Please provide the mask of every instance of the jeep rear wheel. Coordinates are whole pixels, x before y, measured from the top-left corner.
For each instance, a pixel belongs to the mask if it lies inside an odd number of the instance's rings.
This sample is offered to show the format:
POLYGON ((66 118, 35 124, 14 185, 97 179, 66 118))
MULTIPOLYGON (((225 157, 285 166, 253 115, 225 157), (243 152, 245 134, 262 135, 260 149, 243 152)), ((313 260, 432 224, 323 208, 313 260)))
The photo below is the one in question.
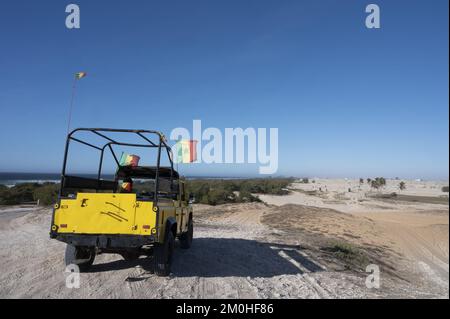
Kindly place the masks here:
POLYGON ((171 231, 167 231, 165 240, 163 244, 155 244, 154 249, 153 257, 154 273, 159 276, 168 276, 170 273, 172 263, 174 248, 174 241, 175 241, 173 233, 171 231))
POLYGON ((87 271, 92 265, 95 259, 96 254, 95 249, 91 248, 75 246, 67 244, 65 254, 65 262, 66 266, 71 265, 77 265, 81 271, 87 271))
POLYGON ((191 247, 193 238, 193 223, 192 218, 190 218, 188 224, 188 230, 182 234, 179 238, 180 240, 180 247, 184 249, 187 249, 191 247))

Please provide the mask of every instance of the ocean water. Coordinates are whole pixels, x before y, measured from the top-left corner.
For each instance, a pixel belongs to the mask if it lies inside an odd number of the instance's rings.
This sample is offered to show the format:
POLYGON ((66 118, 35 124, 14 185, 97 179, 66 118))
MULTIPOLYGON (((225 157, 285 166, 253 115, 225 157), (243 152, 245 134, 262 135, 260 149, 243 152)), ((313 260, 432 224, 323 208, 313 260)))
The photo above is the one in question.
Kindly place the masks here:
MULTIPOLYGON (((19 184, 24 183, 44 183, 46 182, 59 183, 61 179, 61 173, 20 173, 0 172, 0 185, 5 185, 9 187, 19 184)), ((93 178, 97 178, 97 175, 91 174, 75 174, 78 176, 93 178)), ((102 178, 113 179, 113 175, 108 175, 106 176, 102 176, 102 178)))
POLYGON ((0 184, 5 186, 11 187, 17 184, 24 183, 35 183, 54 182, 56 183, 60 181, 61 175, 56 173, 6 173, 0 172, 0 184))
MULTIPOLYGON (((25 183, 43 183, 47 182, 58 183, 60 182, 61 177, 60 173, 28 173, 0 172, 0 185, 4 185, 10 187, 18 184, 25 183)), ((231 177, 209 176, 187 176, 188 179, 233 179, 246 178, 244 177, 231 177)), ((75 174, 73 175, 93 178, 97 178, 97 175, 93 174, 75 174)), ((115 176, 111 175, 103 175, 102 178, 105 179, 113 180, 115 176)))

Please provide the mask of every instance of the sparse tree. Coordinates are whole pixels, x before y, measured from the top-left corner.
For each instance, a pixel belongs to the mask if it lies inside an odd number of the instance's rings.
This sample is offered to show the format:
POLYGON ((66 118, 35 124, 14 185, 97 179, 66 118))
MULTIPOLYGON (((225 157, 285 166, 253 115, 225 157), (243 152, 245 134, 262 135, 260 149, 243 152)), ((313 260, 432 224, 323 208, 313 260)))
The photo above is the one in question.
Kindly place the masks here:
POLYGON ((364 184, 364 179, 362 178, 360 178, 359 181, 360 184, 364 184))
POLYGON ((379 189, 380 186, 379 183, 378 184, 376 180, 371 180, 370 182, 370 186, 375 189, 379 189))
POLYGON ((386 181, 385 178, 381 177, 378 177, 374 179, 376 180, 371 180, 370 183, 371 187, 377 189, 377 190, 380 189, 386 185, 386 181))
POLYGON ((371 178, 367 178, 367 184, 369 184, 370 185, 372 181, 371 178))
POLYGON ((386 185, 386 179, 383 177, 378 177, 376 179, 375 177, 375 181, 381 186, 379 187, 382 187, 386 185))
POLYGON ((403 181, 399 183, 399 188, 401 191, 406 189, 406 186, 405 181, 404 183, 403 181))

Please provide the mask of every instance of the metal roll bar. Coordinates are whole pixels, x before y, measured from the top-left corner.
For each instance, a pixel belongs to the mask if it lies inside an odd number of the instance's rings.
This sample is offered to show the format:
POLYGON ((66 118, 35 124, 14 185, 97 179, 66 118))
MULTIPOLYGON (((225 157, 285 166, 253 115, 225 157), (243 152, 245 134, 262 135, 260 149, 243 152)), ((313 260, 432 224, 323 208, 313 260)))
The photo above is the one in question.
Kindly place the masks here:
POLYGON ((158 148, 157 163, 155 177, 155 201, 157 203, 159 186, 159 174, 161 159, 161 152, 163 148, 165 148, 170 162, 170 182, 173 186, 174 167, 173 166, 173 154, 170 146, 167 145, 165 137, 161 132, 152 130, 121 129, 103 128, 78 128, 73 130, 68 134, 66 142, 61 178, 60 197, 64 186, 64 180, 66 176, 66 169, 70 140, 98 150, 101 152, 97 176, 97 180, 100 182, 104 153, 105 149, 109 149, 117 165, 120 169, 120 163, 111 145, 129 146, 132 147, 158 148), (121 142, 108 136, 107 133, 130 133, 135 134, 141 138, 145 143, 140 144, 121 142), (98 146, 73 136, 82 131, 86 132, 90 132, 106 140, 105 144, 102 146, 98 146), (154 141, 145 135, 146 134, 157 135, 158 141, 154 141))

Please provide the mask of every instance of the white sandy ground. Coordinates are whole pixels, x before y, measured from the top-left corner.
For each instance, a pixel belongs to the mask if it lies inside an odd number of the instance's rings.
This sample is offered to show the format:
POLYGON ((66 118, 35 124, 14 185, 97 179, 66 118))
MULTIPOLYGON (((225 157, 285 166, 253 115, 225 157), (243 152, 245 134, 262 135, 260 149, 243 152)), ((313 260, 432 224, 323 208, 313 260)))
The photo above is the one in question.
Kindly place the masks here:
POLYGON ((329 298, 377 296, 363 287, 364 279, 347 273, 311 273, 300 264, 288 256, 285 251, 291 252, 293 248, 274 247, 263 242, 263 237, 268 230, 258 222, 261 211, 261 205, 248 205, 242 212, 235 214, 236 207, 227 206, 231 214, 214 219, 205 219, 203 224, 196 227, 195 245, 189 250, 177 249, 173 269, 173 274, 167 278, 157 277, 150 272, 150 262, 145 257, 133 263, 123 261, 119 255, 99 255, 91 273, 81 274, 81 289, 69 289, 65 287, 65 277, 63 259, 65 244, 48 239, 48 227, 50 220, 50 210, 40 209, 10 221, 8 225, 4 224, 0 236, 1 265, 0 284, 0 297, 7 298, 214 298, 329 298))
POLYGON ((399 190, 399 180, 388 180, 386 187, 379 191, 374 191, 367 185, 366 181, 361 185, 358 180, 343 180, 313 179, 315 183, 293 183, 289 188, 294 191, 289 195, 283 196, 259 195, 260 199, 269 204, 279 206, 287 204, 294 204, 333 209, 352 217, 344 222, 336 218, 319 216, 303 223, 306 229, 313 229, 318 232, 345 239, 358 244, 366 244, 389 248, 404 258, 409 270, 413 276, 421 276, 432 285, 435 284, 443 289, 444 295, 448 297, 449 279, 449 204, 435 204, 394 200, 382 200, 371 198, 367 196, 379 193, 394 193, 405 195, 448 198, 448 193, 442 192, 442 186, 446 186, 449 182, 440 182, 406 181, 407 190, 399 190), (312 196, 310 191, 317 191, 312 196))
POLYGON ((345 179, 322 179, 316 178, 310 180, 311 182, 307 184, 299 183, 293 183, 289 188, 294 190, 288 195, 283 196, 259 195, 260 199, 269 204, 280 206, 286 204, 294 204, 335 209, 342 212, 356 212, 365 211, 365 212, 391 208, 395 210, 415 210, 440 209, 443 205, 430 204, 420 203, 422 204, 400 202, 391 203, 384 201, 376 201, 367 197, 368 194, 387 193, 396 193, 400 195, 428 196, 435 197, 448 197, 448 193, 442 192, 442 186, 448 186, 448 182, 414 181, 404 181, 406 184, 406 190, 399 190, 399 184, 402 180, 387 180, 386 187, 379 191, 374 190, 370 188, 366 181, 360 185, 359 180, 345 179), (313 196, 295 190, 300 190, 307 192, 316 191, 319 196, 313 196))
MULTIPOLYGON (((275 205, 265 205, 260 203, 234 204, 212 207, 204 205, 195 205, 195 235, 193 248, 186 250, 177 249, 171 276, 166 278, 157 277, 151 273, 150 258, 143 257, 135 262, 127 262, 117 255, 98 255, 91 272, 81 274, 81 287, 77 289, 66 289, 63 257, 65 244, 48 238, 51 210, 47 208, 0 208, 0 297, 7 298, 381 298, 385 297, 404 298, 448 298, 448 205, 379 202, 372 199, 362 203, 356 200, 354 205, 348 204, 348 199, 340 199, 330 203, 324 198, 295 192, 287 197, 261 196, 265 201, 275 205), (366 274, 353 271, 337 270, 310 250, 302 248, 305 243, 301 233, 288 233, 283 230, 261 222, 263 216, 276 212, 286 206, 276 206, 292 202, 307 206, 330 207, 345 213, 312 210, 315 214, 302 214, 301 225, 304 229, 318 236, 343 237, 359 244, 377 245, 393 252, 394 257, 398 255, 397 270, 409 280, 397 280, 381 273, 381 289, 368 289, 365 285, 366 274)), ((336 187, 336 194, 345 192, 339 184, 347 186, 347 181, 328 181, 322 180, 314 185, 293 184, 292 188, 329 186, 336 187)), ((292 205, 289 209, 304 210, 301 206, 292 205)))

